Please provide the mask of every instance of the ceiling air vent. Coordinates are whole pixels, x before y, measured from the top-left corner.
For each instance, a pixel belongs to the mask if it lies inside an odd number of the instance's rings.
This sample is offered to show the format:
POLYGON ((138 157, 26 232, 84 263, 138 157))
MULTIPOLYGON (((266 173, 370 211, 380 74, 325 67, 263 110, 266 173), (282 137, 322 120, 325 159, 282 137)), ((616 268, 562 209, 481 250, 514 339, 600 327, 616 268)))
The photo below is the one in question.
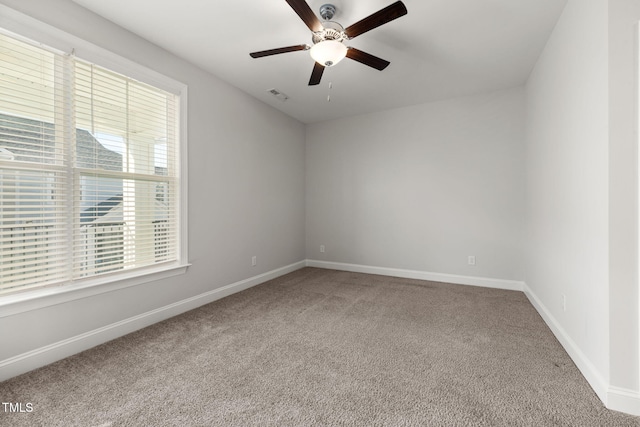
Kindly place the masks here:
POLYGON ((268 92, 282 102, 284 102, 290 98, 285 94, 274 88, 266 90, 268 91, 268 92))

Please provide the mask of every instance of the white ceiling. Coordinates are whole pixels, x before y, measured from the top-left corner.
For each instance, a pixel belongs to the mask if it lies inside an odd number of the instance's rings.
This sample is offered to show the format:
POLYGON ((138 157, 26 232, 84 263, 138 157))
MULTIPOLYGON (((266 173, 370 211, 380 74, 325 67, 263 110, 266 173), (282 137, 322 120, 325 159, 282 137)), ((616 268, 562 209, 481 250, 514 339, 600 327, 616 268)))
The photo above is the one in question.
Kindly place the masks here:
MULTIPOLYGON (((392 62, 383 72, 348 59, 325 71, 320 86, 307 86, 314 63, 308 52, 300 51, 256 59, 249 58, 250 52, 300 44, 312 44, 309 30, 284 0, 231 0, 225 1, 193 0, 73 0, 79 4, 202 68, 302 122, 307 123, 449 98, 487 92, 520 85, 525 82, 562 11, 567 0, 403 0, 409 14, 350 40, 347 44, 392 62), (266 91, 274 87, 291 98, 282 103, 266 91), (326 101, 331 81, 331 102, 326 101)), ((306 0, 315 13, 323 3, 332 3, 339 9, 333 19, 346 27, 390 4, 395 0, 306 0)))

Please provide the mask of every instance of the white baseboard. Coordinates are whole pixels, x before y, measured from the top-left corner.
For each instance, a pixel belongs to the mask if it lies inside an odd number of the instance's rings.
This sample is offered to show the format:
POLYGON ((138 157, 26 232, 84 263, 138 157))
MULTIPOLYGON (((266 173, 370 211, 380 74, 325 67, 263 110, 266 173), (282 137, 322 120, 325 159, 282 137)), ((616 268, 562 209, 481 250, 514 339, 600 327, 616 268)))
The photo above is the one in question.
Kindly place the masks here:
POLYGON ((566 332, 555 318, 529 287, 525 283, 524 288, 524 293, 572 359, 576 365, 598 396, 603 402, 607 402, 607 383, 595 367, 584 354, 570 336, 566 332))
POLYGON ((73 337, 40 348, 0 361, 0 382, 62 359, 135 331, 225 297, 302 268, 307 264, 304 260, 296 263, 286 266, 219 288, 177 302, 73 337))
POLYGON ((607 408, 637 416, 640 416, 640 392, 625 389, 612 386, 609 386, 608 395, 606 404, 607 408))
POLYGON ((503 289, 508 290, 523 291, 524 287, 524 282, 513 280, 494 279, 490 278, 445 274, 422 271, 401 269, 332 262, 307 259, 305 265, 312 267, 381 275, 405 278, 449 283, 503 289))
POLYGON ((539 299, 525 283, 524 288, 525 294, 562 345, 596 394, 607 408, 613 410, 634 415, 640 415, 640 393, 635 391, 624 389, 609 385, 608 383, 571 338, 555 318, 539 299))

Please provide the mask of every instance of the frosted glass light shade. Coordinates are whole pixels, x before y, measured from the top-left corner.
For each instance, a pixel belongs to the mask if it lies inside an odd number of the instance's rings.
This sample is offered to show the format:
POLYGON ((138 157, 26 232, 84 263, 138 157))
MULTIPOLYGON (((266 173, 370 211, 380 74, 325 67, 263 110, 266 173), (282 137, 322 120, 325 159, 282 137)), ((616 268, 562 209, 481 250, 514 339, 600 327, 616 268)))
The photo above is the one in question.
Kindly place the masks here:
POLYGON ((347 47, 341 42, 334 40, 326 40, 315 44, 311 47, 310 52, 311 57, 318 63, 324 66, 329 67, 335 65, 345 57, 347 52, 347 47))

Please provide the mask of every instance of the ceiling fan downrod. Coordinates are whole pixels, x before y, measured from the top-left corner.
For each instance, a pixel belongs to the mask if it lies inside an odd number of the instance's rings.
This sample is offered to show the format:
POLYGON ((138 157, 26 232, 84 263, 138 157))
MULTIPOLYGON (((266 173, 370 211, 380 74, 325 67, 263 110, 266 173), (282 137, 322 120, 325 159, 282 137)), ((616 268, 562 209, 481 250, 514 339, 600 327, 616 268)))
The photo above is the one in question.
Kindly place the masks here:
POLYGON ((336 12, 336 8, 334 5, 330 4, 325 4, 320 7, 320 15, 325 21, 329 21, 332 19, 336 12))

